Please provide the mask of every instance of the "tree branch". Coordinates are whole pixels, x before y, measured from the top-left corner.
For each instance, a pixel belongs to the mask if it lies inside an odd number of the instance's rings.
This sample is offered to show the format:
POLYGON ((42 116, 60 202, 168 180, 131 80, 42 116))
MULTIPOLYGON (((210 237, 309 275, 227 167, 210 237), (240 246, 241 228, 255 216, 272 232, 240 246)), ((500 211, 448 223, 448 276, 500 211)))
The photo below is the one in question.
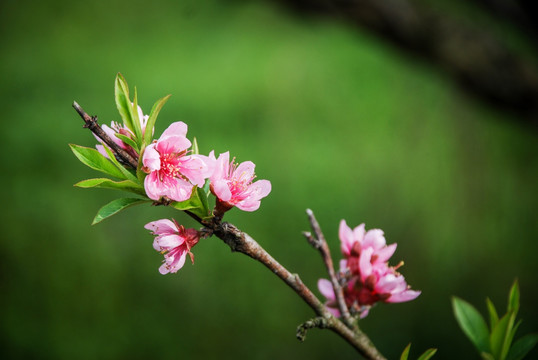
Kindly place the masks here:
POLYGON ((134 169, 137 169, 138 165, 138 160, 132 157, 128 152, 123 149, 110 138, 102 129, 97 122, 97 116, 90 116, 83 110, 79 104, 75 101, 72 105, 73 107, 81 117, 85 123, 84 127, 89 129, 107 145, 110 147, 117 157, 119 161, 129 166, 134 169))
POLYGON ((330 313, 323 304, 301 280, 297 274, 293 274, 280 264, 248 234, 241 231, 232 224, 225 222, 214 222, 210 224, 201 224, 211 228, 209 229, 214 235, 221 239, 230 247, 233 252, 240 252, 250 257, 264 265, 288 285, 293 290, 313 309, 317 316, 323 318, 327 328, 339 335, 351 345, 362 355, 367 359, 384 360, 383 356, 375 347, 369 338, 358 327, 351 329, 345 324, 330 313))
POLYGON ((307 239, 315 248, 319 250, 329 275, 337 301, 340 312, 345 323, 350 329, 356 330, 358 326, 350 314, 350 313, 345 301, 343 289, 339 282, 335 272, 332 259, 329 248, 319 224, 316 219, 312 210, 308 208, 306 211, 313 231, 315 235, 313 238, 311 233, 303 233, 307 239))

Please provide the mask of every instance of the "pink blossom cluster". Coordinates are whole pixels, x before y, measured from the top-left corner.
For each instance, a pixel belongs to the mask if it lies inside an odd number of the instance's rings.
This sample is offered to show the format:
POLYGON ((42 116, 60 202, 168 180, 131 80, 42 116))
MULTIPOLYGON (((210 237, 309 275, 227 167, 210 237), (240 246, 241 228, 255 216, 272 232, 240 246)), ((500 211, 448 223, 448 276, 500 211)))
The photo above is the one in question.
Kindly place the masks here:
MULTIPOLYGON (((343 286, 344 297, 347 307, 358 312, 361 318, 367 316, 370 308, 378 302, 393 303, 409 301, 414 299, 420 295, 420 291, 411 290, 404 278, 397 270, 403 263, 396 266, 389 266, 388 261, 395 251, 397 244, 392 244, 387 246, 383 231, 378 229, 366 231, 364 223, 352 229, 342 219, 339 229, 339 237, 341 241, 341 251, 345 258, 340 263, 340 277, 346 280, 343 286)), ((340 312, 333 287, 330 281, 326 279, 319 279, 318 284, 319 291, 327 298, 326 306, 335 316, 340 317, 340 312)))
MULTIPOLYGON (((216 205, 215 212, 221 216, 227 211, 234 207, 247 211, 254 211, 259 208, 261 199, 268 195, 271 190, 271 183, 267 180, 259 180, 255 182, 254 163, 248 161, 235 165, 235 158, 230 162, 228 152, 221 154, 216 159, 213 151, 208 156, 193 154, 190 148, 192 144, 187 138, 187 125, 182 122, 175 122, 170 125, 157 140, 146 147, 142 158, 143 170, 148 174, 145 178, 144 185, 146 195, 153 200, 166 199, 181 202, 189 199, 195 187, 202 187, 209 178, 211 191, 216 197, 216 205)), ((200 237, 198 232, 194 229, 185 229, 169 220, 163 219, 146 224, 146 228, 152 231, 156 236, 154 244, 155 249, 165 254, 164 264, 160 268, 161 274, 174 273, 182 267, 187 253, 192 254, 190 250, 198 241, 200 237)))

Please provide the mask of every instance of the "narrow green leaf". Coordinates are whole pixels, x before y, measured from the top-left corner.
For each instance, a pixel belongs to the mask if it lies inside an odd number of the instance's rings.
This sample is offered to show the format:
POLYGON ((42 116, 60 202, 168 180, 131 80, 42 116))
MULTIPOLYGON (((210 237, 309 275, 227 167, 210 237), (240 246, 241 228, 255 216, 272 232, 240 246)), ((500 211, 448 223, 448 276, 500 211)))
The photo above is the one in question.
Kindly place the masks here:
POLYGON ((116 105, 125 126, 129 129, 135 133, 133 122, 131 102, 129 98, 129 91, 127 83, 123 76, 119 73, 118 73, 115 80, 115 95, 116 105))
POLYGON ((92 223, 94 225, 111 216, 131 206, 141 204, 145 202, 149 202, 151 200, 147 200, 138 198, 119 198, 112 201, 101 208, 99 210, 92 223))
POLYGON ((122 134, 116 133, 115 135, 118 139, 122 140, 125 144, 131 146, 138 154, 139 150, 138 144, 134 143, 136 142, 128 136, 122 134))
MULTIPOLYGON (((506 359, 507 356, 511 347, 514 336, 522 322, 522 320, 519 320, 510 330, 504 344, 503 349, 501 355, 502 355, 502 359, 506 359)), ((515 321, 515 314, 512 315, 514 319, 513 321, 515 321)))
POLYGON ((69 146, 77 158, 84 164, 91 168, 120 179, 126 179, 125 175, 112 162, 96 150, 92 148, 85 147, 73 144, 70 144, 69 146))
POLYGON ((516 278, 510 290, 509 295, 508 302, 507 311, 511 311, 517 314, 519 307, 520 295, 518 281, 516 278))
POLYGON ((462 330, 480 352, 489 352, 488 334, 489 335, 487 326, 484 320, 478 311, 469 303, 457 297, 453 297, 452 302, 454 314, 459 325, 462 330))
POLYGON ((509 336, 514 320, 513 313, 509 312, 503 316, 492 331, 490 335, 490 342, 491 352, 495 359, 499 360, 503 360, 502 354, 505 347, 506 341, 509 336))
POLYGON ((199 150, 197 140, 195 136, 193 139, 192 148, 193 154, 199 154, 199 150))
POLYGON ((135 86, 135 93, 133 102, 131 108, 131 114, 134 130, 135 137, 136 141, 140 146, 136 146, 138 147, 142 146, 143 141, 143 138, 141 126, 139 117, 138 108, 138 100, 137 89, 135 86))
POLYGON ((508 353, 507 360, 522 360, 532 349, 538 342, 538 336, 537 332, 532 334, 528 334, 517 340, 513 345, 508 353))
POLYGON ((206 219, 210 216, 209 211, 207 203, 207 197, 203 191, 203 190, 197 187, 194 187, 191 196, 188 200, 181 202, 175 202, 171 203, 171 206, 179 210, 187 210, 196 215, 202 219, 206 219))
POLYGON ((486 302, 488 310, 490 323, 490 330, 494 330, 492 329, 497 325, 498 321, 498 315, 495 307, 491 300, 488 298, 486 298, 486 302))
POLYGON ((427 360, 434 356, 437 350, 438 349, 432 348, 431 348, 427 350, 416 360, 427 360))
POLYGON ((78 182, 74 186, 85 188, 95 188, 114 189, 128 191, 143 195, 145 195, 144 188, 140 184, 127 180, 117 182, 107 178, 95 178, 93 179, 89 179, 78 182))
POLYGON ((119 162, 114 155, 111 149, 106 146, 104 146, 104 150, 105 150, 110 160, 121 172, 123 174, 123 178, 130 180, 134 182, 137 182, 137 178, 124 166, 121 164, 119 162))
POLYGON ((484 352, 483 352, 480 354, 482 359, 485 360, 496 360, 493 356, 492 354, 484 352))
POLYGON ((144 145, 148 145, 151 143, 153 135, 155 122, 160 111, 171 95, 168 95, 160 99, 155 102, 149 115, 148 120, 145 131, 144 138, 144 145))
POLYGON ((408 358, 411 345, 411 343, 409 343, 403 351, 400 357, 400 360, 407 360, 408 358))

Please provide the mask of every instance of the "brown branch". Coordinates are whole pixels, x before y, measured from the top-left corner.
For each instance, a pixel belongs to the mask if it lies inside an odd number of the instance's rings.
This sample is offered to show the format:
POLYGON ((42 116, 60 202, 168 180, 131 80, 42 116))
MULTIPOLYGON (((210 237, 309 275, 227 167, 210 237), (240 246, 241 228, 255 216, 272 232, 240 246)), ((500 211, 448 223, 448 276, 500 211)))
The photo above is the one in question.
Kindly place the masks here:
POLYGON ((345 324, 330 313, 323 304, 301 280, 297 274, 293 274, 280 264, 248 234, 241 231, 233 225, 226 222, 215 221, 210 224, 201 223, 205 226, 216 236, 222 240, 230 247, 233 252, 240 252, 263 264, 283 281, 291 288, 313 309, 317 316, 324 319, 323 326, 331 330, 343 338, 367 359, 383 360, 384 358, 375 347, 368 337, 358 327, 351 329, 345 324))
POLYGON ((97 116, 90 116, 83 110, 79 104, 75 101, 72 105, 73 107, 81 117, 85 123, 84 127, 89 129, 107 145, 110 147, 117 157, 119 161, 133 168, 133 169, 137 169, 138 165, 138 160, 132 157, 128 152, 123 149, 110 138, 102 129, 97 122, 97 116))
POLYGON ((319 250, 328 272, 333 288, 337 301, 340 312, 345 323, 349 328, 354 330, 357 329, 357 325, 350 313, 345 301, 343 289, 339 282, 335 272, 333 263, 329 248, 319 224, 316 219, 312 210, 308 209, 306 211, 313 231, 315 235, 314 237, 309 233, 302 233, 312 245, 319 250))

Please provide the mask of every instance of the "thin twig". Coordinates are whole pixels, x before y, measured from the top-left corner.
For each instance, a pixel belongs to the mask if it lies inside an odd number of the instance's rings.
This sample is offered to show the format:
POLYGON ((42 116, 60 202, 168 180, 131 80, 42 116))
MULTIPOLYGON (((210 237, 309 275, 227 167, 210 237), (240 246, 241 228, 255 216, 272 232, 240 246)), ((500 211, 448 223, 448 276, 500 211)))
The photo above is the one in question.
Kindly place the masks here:
POLYGON ((120 159, 120 160, 134 169, 137 169, 138 165, 138 160, 132 157, 128 152, 123 149, 110 138, 102 129, 98 124, 96 116, 90 116, 83 110, 79 104, 75 101, 72 105, 73 107, 81 117, 85 123, 84 127, 89 129, 91 131, 98 137, 105 142, 120 159))
POLYGON ((328 272, 333 288, 337 301, 340 312, 345 323, 349 328, 354 330, 357 329, 357 325, 350 313, 345 301, 343 289, 337 278, 329 248, 319 224, 316 219, 312 210, 308 208, 306 211, 313 231, 315 235, 313 237, 311 233, 302 233, 307 239, 309 243, 319 250, 328 272))
POLYGON ((263 264, 297 293, 314 311, 318 317, 325 319, 326 323, 326 327, 336 333, 350 344, 362 355, 367 359, 378 360, 385 360, 385 358, 376 348, 368 337, 357 327, 352 329, 331 314, 324 305, 301 280, 298 275, 292 273, 279 263, 249 235, 241 231, 233 225, 226 222, 214 222, 211 224, 203 224, 201 225, 209 226, 214 235, 222 240, 235 252, 240 252, 263 264))
POLYGON ((296 332, 296 337, 302 342, 305 340, 307 331, 310 329, 314 328, 318 328, 322 329, 327 328, 327 319, 326 319, 322 317, 318 317, 311 319, 298 326, 296 332))

